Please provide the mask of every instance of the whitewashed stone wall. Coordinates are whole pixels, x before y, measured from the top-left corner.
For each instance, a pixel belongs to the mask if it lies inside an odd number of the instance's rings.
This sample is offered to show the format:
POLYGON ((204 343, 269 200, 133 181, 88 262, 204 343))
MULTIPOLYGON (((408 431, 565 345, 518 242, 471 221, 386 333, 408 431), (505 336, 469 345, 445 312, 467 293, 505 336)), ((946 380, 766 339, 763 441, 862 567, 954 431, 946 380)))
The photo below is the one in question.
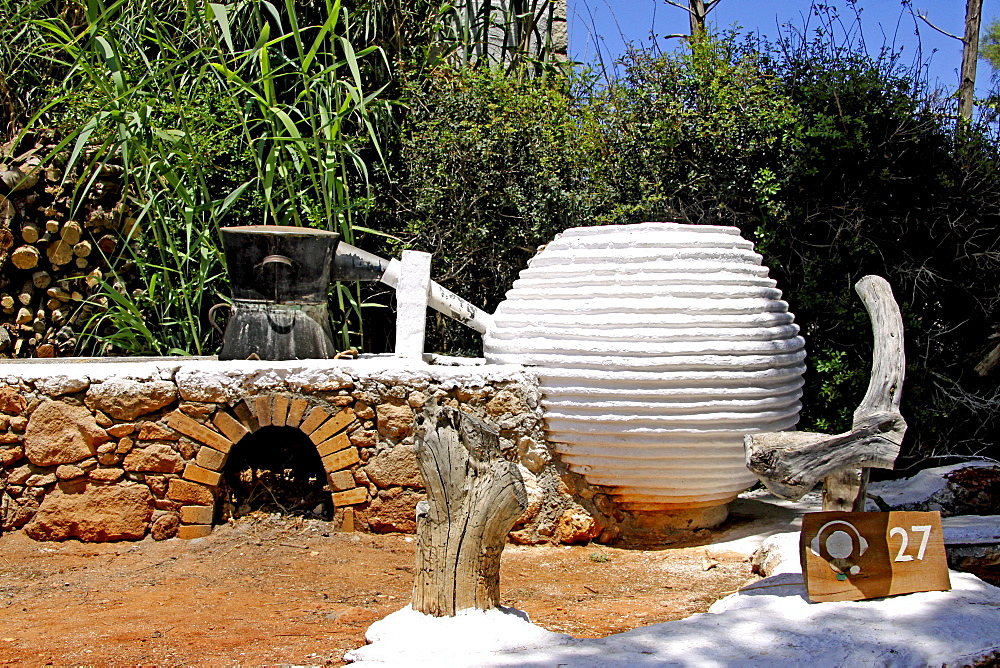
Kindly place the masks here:
POLYGON ((22 529, 38 540, 104 541, 203 536, 211 531, 219 484, 230 451, 244 436, 270 425, 299 428, 321 455, 339 528, 379 532, 414 532, 414 508, 424 494, 413 451, 413 416, 429 401, 451 404, 499 426, 502 446, 520 465, 532 503, 510 537, 523 543, 613 540, 623 517, 604 494, 567 470, 547 446, 543 437, 537 378, 518 365, 439 366, 387 356, 348 361, 222 362, 213 359, 133 361, 5 362, 0 368, 0 479, 3 530, 22 529))

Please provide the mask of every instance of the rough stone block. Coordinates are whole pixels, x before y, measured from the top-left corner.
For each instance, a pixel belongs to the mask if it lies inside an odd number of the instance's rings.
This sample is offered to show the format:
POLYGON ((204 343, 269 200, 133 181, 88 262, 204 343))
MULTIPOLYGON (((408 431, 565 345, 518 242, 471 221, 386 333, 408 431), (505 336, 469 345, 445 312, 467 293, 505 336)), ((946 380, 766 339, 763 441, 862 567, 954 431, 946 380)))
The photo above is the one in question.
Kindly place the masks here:
POLYGON ((110 436, 117 438, 128 436, 134 432, 137 427, 131 423, 122 423, 107 428, 107 431, 110 436))
POLYGON ((176 537, 184 540, 188 540, 205 537, 211 534, 213 527, 210 525, 201 525, 195 524, 193 525, 182 525, 178 527, 176 537))
POLYGON ((96 485, 87 487, 83 493, 67 494, 58 490, 46 496, 33 520, 25 528, 26 533, 36 540, 61 540, 76 538, 88 542, 100 542, 120 540, 139 540, 145 535, 153 512, 153 497, 145 485, 120 485, 106 486, 96 485))
POLYGON ((202 467, 193 463, 188 463, 185 467, 183 477, 186 480, 197 482, 214 487, 218 484, 221 478, 221 474, 202 467))
POLYGON ((351 446, 351 441, 346 433, 341 433, 321 443, 317 446, 317 450, 322 458, 323 457, 351 446))
POLYGON ((267 395, 256 396, 254 401, 255 411, 260 427, 271 426, 272 411, 271 410, 272 398, 267 395))
POLYGON ((354 420, 354 412, 349 408, 344 408, 333 417, 316 430, 309 434, 310 439, 317 444, 321 443, 343 429, 354 420))
POLYGON ((243 424, 224 411, 219 410, 214 416, 212 420, 213 424, 229 439, 235 444, 251 432, 243 424))
POLYGON ((304 412, 308 405, 308 400, 302 397, 296 397, 291 400, 288 414, 285 422, 286 426, 293 427, 299 427, 304 412))
POLYGON ((342 491, 354 488, 355 486, 355 480, 351 471, 341 470, 328 475, 328 480, 331 487, 334 491, 342 491))
POLYGON ((174 412, 167 417, 167 424, 174 429, 200 442, 224 453, 228 453, 234 443, 218 433, 187 416, 182 413, 174 412))
POLYGON ((256 431, 260 426, 256 417, 251 410, 247 401, 240 401, 231 408, 242 423, 252 432, 256 431))
POLYGON ((4 386, 0 388, 0 411, 10 414, 20 414, 26 409, 27 403, 22 394, 17 389, 8 386, 4 386))
POLYGON ((418 466, 413 446, 409 445, 400 445, 392 449, 382 452, 368 461, 364 468, 370 480, 380 488, 387 488, 395 486, 423 487, 423 479, 418 466))
POLYGON ((331 495, 334 505, 339 507, 363 503, 368 499, 367 489, 359 487, 350 490, 334 493, 331 495))
POLYGON ((360 458, 355 448, 347 448, 347 449, 336 452, 322 458, 324 468, 328 473, 340 470, 359 462, 360 458))
POLYGON ((211 525, 212 523, 214 509, 210 506, 198 505, 193 506, 182 506, 180 509, 180 521, 185 524, 206 525, 211 525))
POLYGON ((322 407, 317 406, 313 408, 304 421, 299 426, 300 430, 307 434, 310 434, 318 428, 331 414, 322 407))
POLYGON ((125 471, 121 468, 93 468, 88 474, 89 479, 95 482, 105 484, 110 484, 118 481, 125 475, 125 471))
POLYGON ((413 410, 407 405, 398 405, 386 403, 378 406, 376 410, 377 416, 378 430, 380 434, 386 437, 398 440, 406 437, 411 433, 413 424, 413 410))
POLYGON ((196 463, 201 467, 215 471, 221 470, 226 460, 226 455, 223 453, 208 447, 204 446, 199 451, 196 458, 196 463))
POLYGON ((271 414, 271 424, 278 427, 285 426, 286 422, 289 405, 289 397, 286 395, 278 395, 273 398, 271 414))
POLYGON ((185 504, 207 505, 209 506, 214 504, 215 499, 211 490, 203 485, 185 480, 175 478, 169 480, 167 493, 167 497, 172 500, 185 504))
POLYGON ((110 440, 106 431, 98 426, 91 412, 83 406, 66 404, 60 401, 45 400, 35 409, 30 418, 24 440, 26 456, 34 464, 40 466, 51 466, 76 462, 96 454, 96 447, 110 440))
POLYGON ((124 459, 123 466, 126 471, 138 471, 164 473, 176 473, 182 471, 183 463, 179 454, 172 448, 166 445, 155 443, 141 449, 133 449, 124 459))
POLYGON ((175 441, 180 438, 180 434, 173 430, 159 423, 150 421, 146 421, 139 424, 139 431, 138 440, 164 440, 175 441))
POLYGON ((142 382, 126 378, 114 378, 100 383, 92 383, 87 392, 85 400, 86 405, 93 410, 99 410, 118 420, 131 420, 164 407, 173 402, 177 396, 176 387, 173 382, 161 380, 142 382))

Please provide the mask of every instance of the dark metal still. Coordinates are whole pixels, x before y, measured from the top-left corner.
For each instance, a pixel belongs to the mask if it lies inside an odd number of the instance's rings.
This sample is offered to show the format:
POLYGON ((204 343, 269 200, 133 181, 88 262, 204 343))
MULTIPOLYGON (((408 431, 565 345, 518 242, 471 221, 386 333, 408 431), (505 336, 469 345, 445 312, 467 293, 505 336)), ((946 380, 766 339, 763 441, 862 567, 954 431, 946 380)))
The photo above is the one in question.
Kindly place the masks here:
MULTIPOLYGON (((232 313, 225 331, 219 360, 258 358, 264 360, 318 359, 331 358, 337 353, 333 340, 327 303, 331 269, 340 238, 339 233, 291 226, 259 225, 221 228, 233 297, 232 313)), ((217 308, 229 305, 216 305, 210 312, 210 319, 217 308)))

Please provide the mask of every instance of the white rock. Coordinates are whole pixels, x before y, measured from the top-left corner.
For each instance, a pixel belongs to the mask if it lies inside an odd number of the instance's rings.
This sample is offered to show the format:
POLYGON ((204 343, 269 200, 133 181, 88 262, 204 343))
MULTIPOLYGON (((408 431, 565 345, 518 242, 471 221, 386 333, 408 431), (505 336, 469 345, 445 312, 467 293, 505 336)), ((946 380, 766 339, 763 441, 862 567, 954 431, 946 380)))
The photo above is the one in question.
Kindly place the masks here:
POLYGON ((57 397, 62 395, 76 393, 87 389, 90 384, 90 378, 85 375, 54 374, 44 378, 38 379, 35 383, 36 390, 52 397, 57 397))

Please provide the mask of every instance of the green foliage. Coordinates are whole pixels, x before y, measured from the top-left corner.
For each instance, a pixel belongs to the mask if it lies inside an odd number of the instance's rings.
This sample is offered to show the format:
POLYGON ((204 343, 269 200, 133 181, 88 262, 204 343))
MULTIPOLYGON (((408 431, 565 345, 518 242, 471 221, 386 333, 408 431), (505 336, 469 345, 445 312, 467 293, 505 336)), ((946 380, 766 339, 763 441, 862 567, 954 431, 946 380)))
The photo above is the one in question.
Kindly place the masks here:
MULTIPOLYGON (((660 220, 736 225, 757 245, 803 328, 810 354, 800 428, 830 432, 846 430, 865 391, 871 364, 871 324, 852 287, 864 274, 881 274, 892 283, 906 322, 908 370, 902 408, 910 426, 903 458, 980 453, 996 446, 1000 401, 995 385, 971 371, 985 352, 998 321, 1000 270, 1000 187, 997 144, 979 127, 958 134, 910 69, 901 68, 892 52, 870 55, 853 43, 833 44, 827 31, 814 40, 793 34, 777 46, 737 42, 733 36, 696 40, 682 53, 632 52, 624 64, 624 76, 602 87, 585 74, 567 84, 549 80, 514 81, 484 70, 443 73, 412 92, 413 107, 393 172, 398 176, 393 199, 381 198, 379 213, 408 244, 435 252, 436 271, 447 275, 451 288, 492 310, 535 248, 566 226, 660 220)), ((438 333, 433 345, 469 348, 469 340, 438 333)))
POLYGON ((625 75, 606 88, 583 90, 588 102, 586 114, 596 119, 590 124, 600 136, 595 145, 604 148, 591 161, 594 179, 604 185, 605 206, 596 219, 600 224, 656 220, 732 224, 758 208, 780 210, 780 204, 774 196, 778 187, 774 168, 793 143, 798 110, 779 91, 779 81, 759 68, 759 54, 729 38, 722 39, 704 37, 691 42, 688 50, 679 53, 631 52, 625 63, 625 75))
MULTIPOLYGON (((581 199, 585 174, 580 168, 587 153, 587 138, 580 134, 572 99, 564 80, 557 77, 519 80, 492 69, 440 70, 424 81, 407 84, 412 109, 402 132, 401 145, 392 172, 396 184, 380 204, 380 217, 386 229, 414 246, 434 253, 434 278, 474 302, 493 309, 529 257, 556 233, 586 216, 587 203, 581 199)), ((455 340, 431 342, 440 349, 468 348, 476 346, 458 332, 455 340)))
MULTIPOLYGON (((102 296, 111 310, 93 319, 94 328, 82 340, 88 352, 207 354, 213 348, 205 312, 213 303, 225 299, 224 265, 217 228, 226 223, 267 223, 317 226, 339 231, 347 242, 354 241, 353 210, 365 201, 368 170, 359 148, 377 149, 378 90, 367 90, 361 66, 379 53, 375 47, 354 50, 349 38, 349 17, 338 1, 325 3, 320 25, 298 26, 292 0, 284 2, 284 14, 270 3, 249 0, 228 5, 188 2, 162 7, 119 1, 108 5, 92 0, 80 25, 70 25, 63 16, 35 18, 33 25, 47 37, 33 56, 53 60, 68 73, 56 92, 34 118, 53 117, 71 153, 66 173, 80 175, 75 184, 77 202, 85 198, 97 171, 107 162, 122 163, 130 207, 138 213, 134 234, 123 250, 136 268, 140 285, 122 291, 105 286, 102 296)), ((344 317, 344 345, 360 325, 360 302, 355 291, 341 290, 335 297, 354 317, 344 317)))
POLYGON ((994 71, 1000 69, 1000 20, 993 18, 985 27, 981 32, 980 43, 979 57, 987 62, 994 71))

